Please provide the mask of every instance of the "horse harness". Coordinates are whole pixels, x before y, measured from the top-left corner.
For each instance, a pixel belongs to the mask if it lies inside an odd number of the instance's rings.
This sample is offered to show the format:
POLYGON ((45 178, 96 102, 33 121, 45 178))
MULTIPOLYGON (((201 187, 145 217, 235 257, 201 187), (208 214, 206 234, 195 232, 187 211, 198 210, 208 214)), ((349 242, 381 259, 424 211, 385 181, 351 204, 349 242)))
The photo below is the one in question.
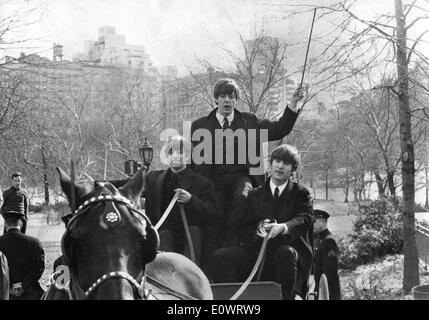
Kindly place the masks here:
MULTIPOLYGON (((72 275, 65 287, 59 287, 55 279, 56 274, 54 273, 51 278, 51 282, 58 290, 66 290, 68 296, 70 300, 81 297, 88 299, 91 294, 104 282, 109 279, 116 278, 121 278, 126 280, 132 285, 134 296, 142 300, 153 299, 158 299, 151 289, 146 289, 145 286, 146 281, 170 295, 172 295, 180 299, 189 300, 197 300, 192 297, 169 288, 157 280, 147 275, 145 269, 141 283, 137 280, 126 271, 113 271, 106 273, 101 276, 85 291, 78 285, 77 281, 73 281, 72 275), (77 292, 73 293, 74 288, 77 292)), ((67 224, 66 232, 71 232, 71 226, 76 223, 84 215, 88 212, 90 207, 97 203, 112 202, 112 206, 115 210, 104 214, 104 221, 109 225, 113 226, 119 223, 121 219, 121 215, 115 204, 123 204, 132 212, 143 218, 149 226, 153 226, 146 214, 139 210, 135 209, 131 201, 121 195, 100 195, 87 200, 75 210, 74 214, 67 224)), ((115 188, 108 183, 106 185, 111 191, 116 192, 115 188)), ((68 260, 67 255, 65 260, 68 260)))
MULTIPOLYGON (((100 276, 85 292, 70 275, 70 280, 65 287, 59 287, 55 279, 56 273, 51 276, 51 284, 58 290, 65 290, 70 300, 81 297, 88 299, 91 294, 104 282, 109 279, 116 278, 121 278, 126 280, 132 285, 134 296, 141 300, 158 300, 156 294, 150 289, 146 289, 146 282, 165 292, 167 294, 183 300, 198 300, 195 298, 172 289, 146 274, 145 269, 141 283, 127 272, 123 271, 111 271, 100 276), (77 292, 73 294, 74 287, 77 292)), ((78 219, 88 212, 90 207, 97 203, 112 202, 112 207, 116 210, 113 212, 109 212, 104 215, 104 221, 110 225, 113 226, 119 223, 121 219, 121 215, 114 203, 123 204, 132 212, 143 218, 149 226, 153 226, 145 213, 139 210, 135 209, 131 201, 121 195, 100 195, 87 200, 76 209, 73 216, 67 223, 66 232, 71 232, 71 226, 78 221, 78 219)), ((237 292, 231 297, 231 301, 237 299, 243 292, 248 285, 258 269, 263 259, 266 247, 266 243, 268 239, 268 234, 264 240, 256 262, 250 275, 237 292)), ((117 192, 115 187, 106 182, 106 186, 113 192, 117 192)), ((170 212, 171 209, 165 212, 161 220, 164 221, 170 212)), ((177 192, 170 204, 172 207, 177 199, 177 192)), ((158 223, 154 229, 158 229, 160 225, 158 223)))

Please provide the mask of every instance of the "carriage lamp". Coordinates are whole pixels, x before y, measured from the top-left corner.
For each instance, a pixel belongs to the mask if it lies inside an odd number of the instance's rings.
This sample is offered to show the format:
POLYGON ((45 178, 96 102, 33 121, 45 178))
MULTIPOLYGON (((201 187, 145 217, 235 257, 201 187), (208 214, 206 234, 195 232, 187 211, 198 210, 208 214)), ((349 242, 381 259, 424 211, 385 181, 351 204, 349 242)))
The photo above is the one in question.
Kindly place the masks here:
POLYGON ((153 158, 153 148, 151 144, 148 141, 147 137, 145 137, 145 141, 144 143, 139 149, 140 156, 146 168, 146 171, 149 171, 148 170, 153 158))

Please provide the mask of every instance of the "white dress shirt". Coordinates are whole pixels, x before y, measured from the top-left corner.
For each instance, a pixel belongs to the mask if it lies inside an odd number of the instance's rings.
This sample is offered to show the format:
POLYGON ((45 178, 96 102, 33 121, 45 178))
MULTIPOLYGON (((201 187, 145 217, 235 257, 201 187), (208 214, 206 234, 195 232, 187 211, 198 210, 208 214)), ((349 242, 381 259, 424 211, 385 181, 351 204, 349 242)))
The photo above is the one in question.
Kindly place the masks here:
MULTIPOLYGON (((276 186, 279 190, 279 192, 278 196, 280 197, 280 196, 286 187, 289 181, 289 180, 283 184, 278 186, 273 183, 272 179, 270 179, 270 187, 273 197, 274 197, 275 190, 276 186)), ((284 230, 282 233, 283 234, 287 234, 288 232, 288 228, 286 224, 287 223, 282 223, 285 229, 284 230)))
MULTIPOLYGON (((219 122, 221 127, 223 127, 224 120, 225 116, 222 115, 218 112, 216 112, 216 116, 219 122)), ((231 114, 228 116, 227 117, 229 123, 229 127, 230 126, 234 118, 234 109, 231 114)))

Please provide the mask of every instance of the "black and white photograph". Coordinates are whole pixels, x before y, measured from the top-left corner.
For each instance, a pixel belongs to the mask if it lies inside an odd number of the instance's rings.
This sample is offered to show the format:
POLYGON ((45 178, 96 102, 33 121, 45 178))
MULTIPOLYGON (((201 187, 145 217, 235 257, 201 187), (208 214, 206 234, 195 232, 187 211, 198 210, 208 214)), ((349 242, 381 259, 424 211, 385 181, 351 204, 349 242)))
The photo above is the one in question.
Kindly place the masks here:
POLYGON ((161 319, 239 317, 258 319, 291 300, 297 307, 306 300, 429 300, 429 18, 429 0, 41 0, 0 0, 0 300, 166 300, 151 311, 161 319))

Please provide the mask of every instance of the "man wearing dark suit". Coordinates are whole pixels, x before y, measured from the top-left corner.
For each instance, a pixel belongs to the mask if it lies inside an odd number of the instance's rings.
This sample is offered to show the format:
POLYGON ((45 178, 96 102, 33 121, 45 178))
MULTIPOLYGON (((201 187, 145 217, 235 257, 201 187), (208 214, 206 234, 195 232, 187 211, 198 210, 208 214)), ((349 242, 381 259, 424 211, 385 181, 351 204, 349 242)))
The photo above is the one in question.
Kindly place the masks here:
MULTIPOLYGON (((209 179, 196 173, 186 164, 190 162, 192 148, 191 143, 182 136, 174 136, 164 145, 160 153, 162 163, 170 167, 165 170, 156 170, 146 173, 145 186, 142 196, 145 200, 144 205, 145 211, 154 226, 157 223, 167 208, 175 193, 178 192, 178 199, 168 217, 160 227, 159 231, 160 241, 159 250, 181 253, 189 257, 190 253, 180 212, 180 206, 183 206, 187 222, 189 226, 197 263, 204 268, 210 255, 203 240, 204 234, 211 223, 217 219, 218 209, 217 200, 213 184, 209 179)), ((124 185, 128 179, 109 181, 117 187, 124 185)))
POLYGON ((190 142, 181 136, 176 136, 171 138, 163 148, 161 152, 163 162, 169 165, 169 169, 149 172, 146 178, 146 187, 143 193, 146 213, 154 225, 157 223, 168 206, 176 191, 178 191, 178 203, 173 207, 172 211, 159 230, 161 251, 172 251, 184 254, 189 257, 189 252, 179 206, 183 206, 189 227, 198 265, 205 262, 208 257, 203 255, 203 234, 209 224, 216 219, 217 211, 217 201, 213 185, 209 179, 196 173, 185 164, 190 161, 191 147, 190 142))
POLYGON ((272 174, 269 180, 263 185, 251 190, 248 195, 246 203, 246 216, 241 228, 240 237, 240 246, 218 249, 213 256, 210 266, 210 278, 215 282, 233 282, 244 281, 250 273, 256 261, 264 237, 268 235, 267 251, 261 280, 272 280, 281 284, 284 299, 289 300, 294 298, 296 294, 305 299, 307 288, 307 284, 311 269, 313 256, 312 247, 312 231, 313 209, 309 191, 303 186, 290 180, 290 176, 298 167, 300 160, 298 152, 294 147, 287 145, 281 145, 273 151, 270 159, 272 174))
MULTIPOLYGON (((28 209, 29 205, 28 198, 25 192, 21 187, 22 179, 22 174, 19 172, 15 172, 17 173, 12 174, 12 186, 8 189, 3 192, 3 203, 0 210, 1 214, 12 212, 24 215, 26 219, 23 222, 21 232, 24 233, 26 232, 26 228, 28 213, 28 209)), ((4 229, 5 234, 6 229, 4 229)))
POLYGON ((320 278, 322 274, 326 275, 328 283, 329 297, 330 300, 341 300, 340 287, 340 283, 338 274, 339 254, 339 250, 335 240, 332 234, 327 227, 327 221, 329 217, 328 213, 322 210, 314 210, 314 215, 315 219, 313 228, 315 236, 314 247, 314 268, 315 288, 315 292, 318 292, 320 278))
POLYGON ((6 234, 0 237, 0 251, 4 253, 8 261, 10 277, 10 300, 39 300, 43 293, 43 290, 38 282, 42 275, 45 267, 44 256, 44 251, 38 239, 23 234, 20 230, 22 226, 22 220, 26 218, 23 214, 11 213, 5 213, 3 216, 7 230, 6 234))
POLYGON ((246 112, 239 112, 235 108, 239 98, 239 87, 233 79, 221 79, 215 84, 213 93, 217 106, 209 115, 198 119, 191 124, 192 141, 195 149, 206 144, 211 150, 205 150, 200 153, 194 151, 192 161, 194 171, 209 178, 214 183, 222 214, 221 218, 212 229, 217 231, 216 239, 217 247, 229 246, 238 244, 237 232, 239 224, 242 219, 242 209, 247 195, 251 188, 262 184, 265 179, 263 164, 260 160, 262 143, 281 139, 290 133, 298 116, 299 111, 296 103, 303 98, 304 88, 300 87, 294 92, 290 106, 286 107, 282 116, 277 120, 273 121, 258 118, 254 113, 246 112), (216 133, 228 136, 216 138, 216 133), (239 135, 239 138, 233 138, 233 135, 239 135), (203 135, 207 133, 208 137, 203 135))

